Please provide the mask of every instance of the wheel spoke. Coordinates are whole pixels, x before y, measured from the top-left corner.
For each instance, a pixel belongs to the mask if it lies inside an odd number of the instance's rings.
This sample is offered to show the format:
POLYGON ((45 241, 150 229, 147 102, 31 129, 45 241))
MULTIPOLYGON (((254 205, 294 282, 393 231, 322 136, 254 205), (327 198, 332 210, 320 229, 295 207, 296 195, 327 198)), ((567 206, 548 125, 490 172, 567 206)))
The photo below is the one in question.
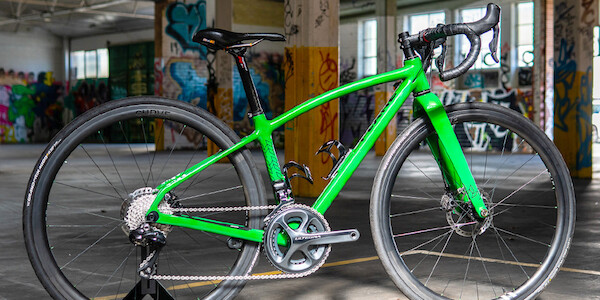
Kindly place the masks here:
POLYGON ((244 187, 240 185, 238 186, 232 187, 218 190, 201 194, 188 197, 180 199, 177 200, 180 202, 189 200, 203 197, 221 193, 239 189, 244 187))
MULTIPOLYGON (((116 188, 111 182, 108 178, 106 174, 104 173, 100 167, 83 146, 84 145, 79 145, 98 170, 103 176, 110 185, 111 187, 115 192, 118 196, 118 198, 123 199, 123 197, 116 188)), ((127 190, 126 188, 123 189, 127 190)))
POLYGON ((500 231, 513 236, 518 237, 525 240, 532 242, 548 247, 552 246, 551 245, 534 239, 515 233, 495 226, 493 227, 499 231, 500 231))
POLYGON ((94 297, 98 297, 98 296, 102 290, 110 281, 114 276, 124 265, 133 251, 135 250, 135 247, 131 247, 131 249, 124 259, 123 259, 119 265, 107 279, 103 285, 101 287, 96 293, 94 297))
POLYGON ((426 212, 433 211, 439 211, 440 209, 440 207, 431 207, 433 208, 429 208, 412 211, 407 212, 403 213, 393 214, 390 215, 390 218, 394 218, 396 217, 409 215, 426 212))
POLYGON ((490 209, 490 210, 494 208, 502 203, 524 188, 536 179, 543 174, 547 172, 548 171, 544 170, 524 184, 512 192, 501 200, 494 204, 490 209))
POLYGON ((496 299, 498 297, 493 283, 486 266, 485 264, 485 260, 484 260, 477 243, 476 240, 476 236, 473 236, 473 241, 474 245, 479 257, 482 264, 483 268, 490 283, 490 285, 495 296, 496 299))
POLYGON ((94 242, 89 246, 81 252, 78 254, 72 259, 62 266, 60 268, 61 270, 68 266, 70 264, 88 251, 98 243, 108 236, 110 234, 122 224, 118 224, 118 225, 114 227, 109 231, 101 237, 94 242))
POLYGON ((140 176, 144 183, 144 186, 148 186, 148 183, 143 174, 136 157, 131 147, 131 145, 128 139, 123 127, 122 122, 119 122, 119 126, 120 128, 127 145, 130 151, 130 153, 132 157, 139 172, 140 176))

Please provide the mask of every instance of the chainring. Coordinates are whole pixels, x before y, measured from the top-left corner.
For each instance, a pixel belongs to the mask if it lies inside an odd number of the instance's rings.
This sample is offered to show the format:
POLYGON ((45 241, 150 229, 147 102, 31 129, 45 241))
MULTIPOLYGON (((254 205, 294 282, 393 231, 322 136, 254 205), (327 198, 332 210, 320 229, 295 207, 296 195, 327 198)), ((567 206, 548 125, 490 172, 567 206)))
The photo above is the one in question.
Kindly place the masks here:
POLYGON ((292 237, 304 234, 312 234, 320 232, 330 232, 330 226, 322 215, 311 207, 300 204, 290 204, 283 207, 270 217, 265 227, 264 245, 263 245, 265 254, 272 265, 282 271, 289 273, 300 273, 322 265, 328 256, 331 249, 331 245, 307 245, 303 243, 294 241, 292 237), (285 245, 281 245, 281 239, 285 240, 285 245))

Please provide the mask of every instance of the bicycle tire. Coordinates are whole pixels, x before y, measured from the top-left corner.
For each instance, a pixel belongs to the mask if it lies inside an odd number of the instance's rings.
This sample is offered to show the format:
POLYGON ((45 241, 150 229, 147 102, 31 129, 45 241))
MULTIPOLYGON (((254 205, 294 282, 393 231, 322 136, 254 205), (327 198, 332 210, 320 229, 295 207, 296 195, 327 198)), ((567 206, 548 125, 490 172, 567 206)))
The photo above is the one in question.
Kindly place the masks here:
MULTIPOLYGON (((37 276, 50 295, 56 299, 78 299, 108 296, 121 298, 133 289, 140 276, 134 274, 141 261, 139 248, 128 241, 123 215, 136 199, 126 204, 124 198, 136 189, 148 186, 153 187, 199 161, 206 155, 203 148, 209 139, 221 149, 231 146, 240 139, 227 125, 206 111, 183 102, 155 97, 136 97, 112 101, 92 109, 78 117, 56 135, 42 154, 35 167, 28 184, 23 211, 23 225, 27 252, 37 276), (157 142, 161 137, 175 140, 170 150, 156 152, 151 141, 153 132, 157 142), (187 149, 177 150, 182 144, 187 144, 187 149)), ((227 249, 227 238, 189 229, 173 227, 168 233, 167 242, 160 254, 158 262, 158 273, 174 273, 178 275, 248 275, 259 253, 259 243, 246 242, 238 249, 227 249), (206 264, 204 257, 213 254, 212 264, 206 264), (223 264, 223 270, 213 270, 215 264, 223 264), (208 246, 209 242, 216 242, 217 247, 208 246), (197 274, 199 270, 209 274, 197 274)), ((228 162, 213 165, 173 190, 180 197, 179 202, 185 206, 249 206, 266 205, 263 182, 249 150, 242 149, 228 156, 228 162), (218 177, 220 181, 208 184, 210 180, 218 177)), ((218 283, 193 283, 177 281, 164 283, 175 298, 231 299, 244 287, 245 281, 225 281, 218 283)), ((265 211, 211 213, 250 228, 262 229, 265 211)))
POLYGON ((472 223, 464 210, 448 211, 448 206, 442 207, 442 203, 453 203, 441 198, 447 192, 439 168, 424 141, 426 137, 435 134, 430 123, 423 118, 417 119, 397 138, 383 158, 374 181, 371 199, 370 218, 375 247, 385 269, 398 288, 411 299, 486 298, 519 299, 534 299, 557 273, 567 254, 573 233, 575 218, 575 195, 569 171, 560 153, 542 131, 530 121, 515 111, 494 104, 473 102, 456 104, 446 108, 478 186, 485 193, 492 217, 486 228, 485 222, 472 223))

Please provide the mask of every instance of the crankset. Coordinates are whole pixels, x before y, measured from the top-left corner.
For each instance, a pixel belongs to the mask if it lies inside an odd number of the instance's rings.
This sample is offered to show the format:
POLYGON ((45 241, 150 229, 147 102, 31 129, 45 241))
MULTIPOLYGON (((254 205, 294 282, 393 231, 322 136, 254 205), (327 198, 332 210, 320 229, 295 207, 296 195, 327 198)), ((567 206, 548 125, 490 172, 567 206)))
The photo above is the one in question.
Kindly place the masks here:
POLYGON ((310 207, 299 204, 290 204, 283 207, 270 218, 265 228, 264 245, 265 254, 271 263, 280 270, 289 273, 299 273, 318 268, 324 263, 331 249, 331 244, 357 241, 360 235, 357 229, 335 231, 331 231, 327 222, 321 214, 310 207))

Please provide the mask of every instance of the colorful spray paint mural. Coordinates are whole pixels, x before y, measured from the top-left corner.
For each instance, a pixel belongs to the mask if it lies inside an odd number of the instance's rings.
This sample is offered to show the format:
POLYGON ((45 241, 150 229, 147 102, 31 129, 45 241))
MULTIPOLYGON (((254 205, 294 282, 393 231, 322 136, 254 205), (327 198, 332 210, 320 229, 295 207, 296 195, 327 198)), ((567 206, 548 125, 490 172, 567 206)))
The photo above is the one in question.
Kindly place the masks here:
POLYGON ((34 74, 29 72, 27 77, 20 75, 26 73, 10 71, 8 73, 0 72, 0 143, 47 142, 63 127, 64 123, 62 114, 64 109, 64 89, 62 83, 56 82, 52 76, 52 72, 43 72, 39 73, 36 80, 34 74))
POLYGON ((582 178, 591 178, 592 172, 592 83, 593 27, 598 15, 598 8, 593 1, 582 1, 578 3, 562 0, 554 2, 555 13, 554 26, 554 133, 555 141, 569 168, 572 176, 582 178))

